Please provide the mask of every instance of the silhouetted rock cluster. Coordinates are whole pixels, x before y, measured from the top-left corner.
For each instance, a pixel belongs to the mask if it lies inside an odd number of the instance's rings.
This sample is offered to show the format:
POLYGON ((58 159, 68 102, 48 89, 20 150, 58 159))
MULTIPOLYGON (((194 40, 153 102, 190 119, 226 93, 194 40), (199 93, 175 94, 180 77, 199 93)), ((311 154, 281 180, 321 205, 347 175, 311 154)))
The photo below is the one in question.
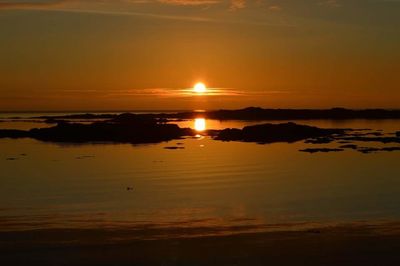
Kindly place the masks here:
POLYGON ((30 136, 28 131, 21 130, 7 129, 4 129, 0 130, 0 138, 25 138, 30 136))
POLYGON ((336 140, 350 141, 369 142, 377 142, 385 144, 390 143, 400 143, 400 138, 396 137, 377 137, 359 136, 342 136, 344 137, 336 138, 336 140))
POLYGON ((339 148, 309 148, 300 150, 301 152, 314 153, 321 152, 325 153, 330 152, 337 152, 344 151, 343 149, 339 148))
POLYGON ((157 120, 152 118, 146 118, 132 114, 122 114, 110 120, 103 122, 97 122, 90 124, 84 124, 63 122, 59 122, 56 126, 48 128, 32 129, 28 131, 20 130, 0 130, 0 137, 20 138, 27 137, 45 141, 78 143, 85 142, 114 142, 137 143, 153 143, 171 140, 180 138, 186 135, 193 135, 192 129, 183 129, 173 124, 167 124, 161 123, 157 120))
POLYGON ((220 131, 220 132, 215 139, 226 141, 236 141, 257 142, 261 143, 284 142, 293 142, 306 139, 330 136, 336 134, 343 134, 347 131, 344 129, 325 129, 304 125, 300 125, 290 122, 291 123, 273 124, 266 124, 251 126, 247 126, 242 129, 227 129, 220 131))
POLYGON ((383 152, 387 152, 400 151, 400 147, 385 147, 381 148, 369 147, 360 147, 358 150, 359 152, 364 153, 368 153, 383 152))

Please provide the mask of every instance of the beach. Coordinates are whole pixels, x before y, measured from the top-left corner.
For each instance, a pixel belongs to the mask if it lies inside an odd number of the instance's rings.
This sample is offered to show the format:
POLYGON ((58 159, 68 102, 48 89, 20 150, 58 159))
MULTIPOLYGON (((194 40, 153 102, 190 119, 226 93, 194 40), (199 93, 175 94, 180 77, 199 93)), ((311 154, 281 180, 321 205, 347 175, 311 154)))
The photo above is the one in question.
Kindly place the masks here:
MULTIPOLYGON (((316 227, 305 230, 288 230, 259 233, 230 234, 217 236, 185 237, 146 239, 136 239, 140 235, 150 238, 151 234, 144 229, 140 231, 95 229, 55 229, 0 233, 2 256, 3 265, 178 265, 399 265, 400 259, 398 252, 400 248, 400 224, 396 222, 381 222, 375 223, 361 222, 359 223, 333 225, 326 227, 316 227)), ((181 231, 183 229, 168 229, 181 231)))

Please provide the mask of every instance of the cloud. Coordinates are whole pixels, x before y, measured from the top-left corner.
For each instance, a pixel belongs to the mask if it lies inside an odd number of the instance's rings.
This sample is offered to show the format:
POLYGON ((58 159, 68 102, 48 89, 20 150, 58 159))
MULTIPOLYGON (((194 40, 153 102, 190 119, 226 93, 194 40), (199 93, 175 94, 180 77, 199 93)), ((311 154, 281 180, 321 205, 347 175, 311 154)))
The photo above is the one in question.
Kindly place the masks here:
POLYGON ((282 10, 281 6, 277 5, 271 5, 273 6, 269 6, 268 9, 268 10, 273 11, 281 11, 282 10))
POLYGON ((246 0, 231 0, 229 10, 232 11, 236 11, 240 9, 242 9, 246 7, 246 0))
POLYGON ((195 6, 210 5, 222 3, 218 0, 157 0, 157 2, 165 4, 183 6, 195 6))
MULTIPOLYGON (((114 2, 136 4, 159 3, 170 4, 179 2, 181 6, 184 6, 186 2, 193 2, 190 4, 186 4, 186 6, 190 6, 205 4, 209 5, 212 3, 227 3, 226 1, 218 0, 112 0, 64 0, 42 1, 16 1, 18 2, 4 1, 0 0, 0 11, 9 9, 42 11, 55 12, 61 12, 83 14, 105 15, 112 16, 133 16, 153 19, 170 20, 196 22, 213 23, 241 24, 271 26, 272 27, 293 27, 294 25, 280 22, 276 23, 268 21, 236 20, 224 19, 217 17, 185 15, 179 15, 164 13, 143 12, 126 9, 108 9, 103 5, 96 6, 80 5, 78 4, 90 3, 94 4, 99 3, 116 3, 114 2)), ((245 8, 247 3, 246 0, 229 0, 230 6, 229 11, 234 11, 245 8)))
POLYGON ((67 2, 69 2, 65 0, 54 0, 50 1, 0 1, 0 9, 23 9, 36 8, 45 7, 60 6, 67 2))
MULTIPOLYGON (((195 93, 192 88, 185 88, 181 89, 173 88, 146 88, 148 89, 102 90, 92 89, 76 90, 72 89, 68 90, 46 90, 32 94, 29 90, 21 94, 21 90, 16 94, 14 90, 4 95, 0 95, 0 100, 8 100, 12 99, 15 100, 41 98, 58 99, 68 99, 80 97, 89 97, 92 99, 96 98, 111 99, 144 98, 185 98, 198 97, 200 94, 195 93)), ((226 96, 242 98, 243 97, 260 97, 272 95, 291 94, 291 91, 270 90, 248 91, 232 88, 209 88, 205 93, 201 94, 201 97, 205 96, 208 97, 219 97, 226 96)))

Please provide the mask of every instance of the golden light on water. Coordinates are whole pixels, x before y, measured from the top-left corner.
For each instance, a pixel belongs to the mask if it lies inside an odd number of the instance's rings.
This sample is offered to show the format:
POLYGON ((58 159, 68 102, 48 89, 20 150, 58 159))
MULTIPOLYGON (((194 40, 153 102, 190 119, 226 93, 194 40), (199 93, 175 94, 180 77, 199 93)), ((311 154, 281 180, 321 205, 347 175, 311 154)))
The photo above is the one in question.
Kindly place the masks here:
POLYGON ((194 122, 194 128, 195 130, 200 132, 206 130, 206 120, 203 118, 196 118, 194 122))
POLYGON ((204 83, 200 82, 199 82, 195 84, 193 88, 193 91, 196 93, 201 94, 207 92, 207 88, 204 83))

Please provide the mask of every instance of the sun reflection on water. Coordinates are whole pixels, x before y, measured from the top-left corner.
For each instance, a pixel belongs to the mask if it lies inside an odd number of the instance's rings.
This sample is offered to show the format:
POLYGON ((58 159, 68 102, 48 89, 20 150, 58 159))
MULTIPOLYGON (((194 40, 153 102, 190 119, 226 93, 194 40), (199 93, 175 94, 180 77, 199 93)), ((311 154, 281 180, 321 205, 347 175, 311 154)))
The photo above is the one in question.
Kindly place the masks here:
POLYGON ((196 118, 194 122, 194 128, 196 131, 201 132, 205 130, 206 130, 206 120, 203 118, 196 118))

